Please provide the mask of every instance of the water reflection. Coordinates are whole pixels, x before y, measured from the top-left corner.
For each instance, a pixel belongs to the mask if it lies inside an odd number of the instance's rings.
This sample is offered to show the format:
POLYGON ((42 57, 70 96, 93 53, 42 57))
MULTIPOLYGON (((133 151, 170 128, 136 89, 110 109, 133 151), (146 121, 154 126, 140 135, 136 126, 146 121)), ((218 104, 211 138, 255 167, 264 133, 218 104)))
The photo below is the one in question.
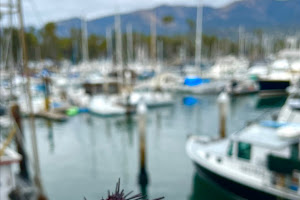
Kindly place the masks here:
POLYGON ((136 125, 136 121, 134 117, 132 115, 128 115, 124 118, 121 118, 117 120, 116 119, 115 125, 121 133, 126 132, 128 136, 129 144, 129 146, 133 147, 134 134, 134 130, 136 125))
POLYGON ((141 111, 143 112, 138 115, 138 122, 139 142, 139 164, 140 168, 138 177, 138 181, 140 188, 140 192, 145 196, 147 196, 147 187, 149 182, 146 163, 146 133, 147 121, 146 114, 148 113, 141 111))
POLYGON ((256 105, 257 110, 258 109, 271 108, 278 108, 283 106, 287 98, 288 97, 284 97, 280 96, 282 97, 274 97, 262 98, 258 98, 256 105))
POLYGON ((51 120, 47 120, 46 123, 47 123, 48 133, 49 148, 49 152, 51 153, 54 153, 55 148, 54 137, 53 128, 53 124, 51 120))
POLYGON ((93 130, 93 121, 91 118, 90 121, 89 125, 91 126, 89 130, 89 140, 90 138, 89 146, 91 147, 90 156, 91 162, 90 160, 91 166, 91 177, 93 178, 97 178, 97 167, 96 169, 97 163, 97 156, 96 152, 97 140, 96 135, 93 130))
MULTIPOLYGON (((231 199, 230 195, 225 195, 216 188, 210 185, 202 179, 197 178, 194 173, 194 168, 186 154, 185 149, 186 135, 191 133, 207 135, 213 137, 218 134, 218 109, 216 103, 217 96, 196 96, 201 102, 193 106, 185 106, 182 102, 183 95, 176 95, 174 106, 150 110, 146 113, 148 118, 144 138, 138 133, 138 115, 127 117, 102 118, 94 115, 82 114, 72 117, 65 123, 50 122, 48 128, 45 120, 37 120, 37 135, 39 143, 42 173, 45 183, 45 187, 50 199, 77 199, 84 195, 88 199, 96 199, 114 184, 119 177, 125 190, 132 190, 146 194, 151 198, 164 196, 168 199, 180 200, 185 199, 193 200, 200 199, 231 199), (147 176, 147 182, 142 184, 138 179, 147 176), (142 154, 145 161, 142 166, 141 161, 142 154), (144 151, 140 146, 144 142, 144 151), (49 148, 53 151, 49 153, 49 148)), ((266 109, 256 109, 257 96, 239 97, 232 101, 232 112, 228 120, 228 135, 244 126, 245 122, 254 119, 264 113, 266 109)), ((29 139, 30 137, 29 124, 26 119, 24 132, 29 139)), ((31 149, 30 143, 27 139, 26 148, 31 149)), ((274 107, 274 111, 279 110, 274 107)))
POLYGON ((111 138, 111 134, 112 136, 111 131, 111 120, 108 118, 106 118, 105 121, 105 132, 108 138, 111 138))
POLYGON ((192 192, 189 198, 189 200, 193 200, 212 199, 233 200, 234 200, 243 199, 235 195, 225 190, 218 185, 217 185, 210 180, 203 176, 195 172, 193 177, 193 181, 192 192))
POLYGON ((161 132, 162 126, 162 117, 161 112, 157 111, 156 114, 156 124, 155 128, 156 136, 156 145, 159 145, 159 140, 161 132))

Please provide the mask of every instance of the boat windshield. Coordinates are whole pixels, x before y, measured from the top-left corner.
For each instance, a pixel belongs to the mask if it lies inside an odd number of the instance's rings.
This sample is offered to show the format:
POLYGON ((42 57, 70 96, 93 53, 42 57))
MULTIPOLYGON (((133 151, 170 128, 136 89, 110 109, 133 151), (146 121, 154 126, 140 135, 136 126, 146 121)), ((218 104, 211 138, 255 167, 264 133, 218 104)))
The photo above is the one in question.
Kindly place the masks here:
POLYGON ((243 142, 238 142, 238 157, 246 160, 250 160, 251 156, 251 144, 243 142))
POLYGON ((228 150, 227 154, 228 152, 228 156, 230 156, 230 158, 233 154, 233 141, 230 141, 230 142, 228 150))

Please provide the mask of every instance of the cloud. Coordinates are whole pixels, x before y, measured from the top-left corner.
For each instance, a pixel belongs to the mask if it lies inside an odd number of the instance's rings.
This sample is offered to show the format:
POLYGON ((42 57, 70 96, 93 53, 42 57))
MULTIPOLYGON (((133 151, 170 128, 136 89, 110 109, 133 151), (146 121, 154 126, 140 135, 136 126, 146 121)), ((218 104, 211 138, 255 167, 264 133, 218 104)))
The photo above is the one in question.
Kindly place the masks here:
MULTIPOLYGON (((89 19, 108 15, 115 13, 117 10, 121 12, 128 12, 140 9, 145 9, 157 6, 162 4, 177 5, 197 5, 198 0, 188 0, 190 1, 182 0, 110 0, 106 1, 102 0, 83 0, 79 1, 71 0, 24 0, 23 3, 24 7, 24 11, 25 21, 26 25, 32 25, 39 26, 49 21, 55 21, 69 18, 77 16, 85 16, 89 19)), ((211 6, 221 6, 234 0, 205 0, 204 3, 211 6)))

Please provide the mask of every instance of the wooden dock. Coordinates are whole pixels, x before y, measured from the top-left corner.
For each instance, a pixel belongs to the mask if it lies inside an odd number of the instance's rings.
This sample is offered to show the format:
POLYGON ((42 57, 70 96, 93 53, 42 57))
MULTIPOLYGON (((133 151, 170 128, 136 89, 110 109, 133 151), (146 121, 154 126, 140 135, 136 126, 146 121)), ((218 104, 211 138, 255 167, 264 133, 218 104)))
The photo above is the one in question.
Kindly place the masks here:
POLYGON ((50 111, 41 111, 37 113, 36 116, 36 117, 48 119, 50 120, 57 121, 61 122, 66 121, 68 120, 68 116, 64 114, 56 112, 50 111))

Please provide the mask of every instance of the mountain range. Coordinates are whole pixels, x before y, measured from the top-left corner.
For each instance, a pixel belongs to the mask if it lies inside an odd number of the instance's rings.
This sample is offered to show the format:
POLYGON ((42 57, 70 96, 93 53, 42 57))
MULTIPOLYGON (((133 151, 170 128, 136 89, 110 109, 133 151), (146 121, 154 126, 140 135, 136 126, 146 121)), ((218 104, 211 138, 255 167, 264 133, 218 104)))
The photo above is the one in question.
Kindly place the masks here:
MULTIPOLYGON (((223 7, 218 8, 203 6, 203 29, 204 33, 218 35, 231 32, 237 32, 238 27, 242 26, 247 30, 261 29, 265 30, 290 31, 300 30, 300 0, 240 0, 232 3, 223 7)), ((133 31, 148 34, 150 33, 150 22, 154 19, 156 23, 158 35, 170 35, 183 34, 192 31, 186 20, 192 21, 190 20, 196 21, 197 9, 196 7, 163 5, 152 9, 140 10, 120 15, 121 19, 121 26, 122 32, 126 32, 126 26, 131 23, 133 31), (167 24, 163 22, 163 18, 170 15, 173 19, 171 23, 167 24)), ((107 28, 113 28, 115 15, 98 18, 87 21, 88 34, 105 35, 107 28)), ((57 28, 57 33, 61 38, 69 35, 71 29, 80 29, 81 25, 81 18, 73 18, 56 22, 57 28)))

